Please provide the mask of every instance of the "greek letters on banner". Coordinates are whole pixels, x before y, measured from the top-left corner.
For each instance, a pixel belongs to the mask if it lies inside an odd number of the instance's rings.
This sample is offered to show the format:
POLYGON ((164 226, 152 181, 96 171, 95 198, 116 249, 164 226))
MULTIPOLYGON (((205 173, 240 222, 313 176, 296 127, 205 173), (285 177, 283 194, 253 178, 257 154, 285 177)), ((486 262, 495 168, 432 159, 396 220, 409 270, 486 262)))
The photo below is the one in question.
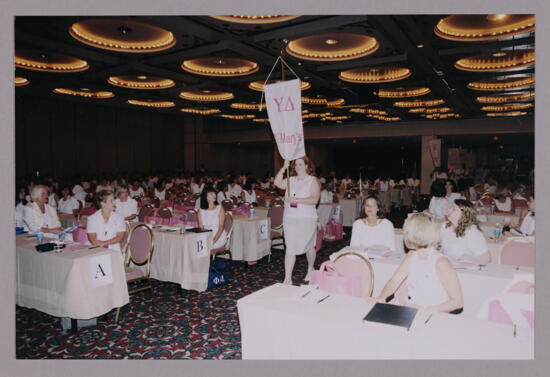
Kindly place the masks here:
POLYGON ((91 283, 91 287, 94 288, 102 286, 112 284, 112 277, 111 254, 106 254, 102 255, 95 256, 89 260, 89 276, 91 283))
POLYGON ((276 141, 279 152, 284 159, 293 160, 305 156, 304 138, 303 132, 301 102, 300 79, 294 79, 273 84, 265 85, 264 89, 268 115, 272 131, 276 141))
POLYGON ((267 219, 259 221, 259 226, 258 230, 259 234, 259 240, 265 240, 269 238, 269 232, 268 221, 267 219))
POLYGON ((198 258, 207 257, 208 255, 209 249, 208 251, 207 234, 205 233, 198 233, 195 239, 195 247, 196 257, 198 258))
POLYGON ((432 157, 433 162, 435 167, 440 167, 441 165, 441 161, 440 157, 441 151, 441 140, 439 139, 431 139, 433 140, 429 140, 429 146, 432 157))

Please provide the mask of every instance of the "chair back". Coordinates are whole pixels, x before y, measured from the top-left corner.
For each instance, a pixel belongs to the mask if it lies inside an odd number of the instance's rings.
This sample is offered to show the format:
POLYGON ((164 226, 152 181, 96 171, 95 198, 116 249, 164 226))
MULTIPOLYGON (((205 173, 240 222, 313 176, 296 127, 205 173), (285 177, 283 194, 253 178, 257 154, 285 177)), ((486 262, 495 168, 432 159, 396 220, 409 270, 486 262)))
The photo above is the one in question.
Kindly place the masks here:
POLYGON ((490 196, 483 196, 480 200, 480 201, 484 206, 488 206, 492 205, 494 201, 493 200, 490 196))
POLYGON ((256 201, 258 206, 263 207, 267 206, 266 205, 266 201, 264 197, 258 196, 257 197, 256 201))
POLYGON ((233 209, 234 205, 233 201, 232 201, 228 199, 224 199, 221 204, 225 211, 231 211, 233 209))
POLYGON ((233 201, 234 205, 238 205, 239 201, 239 198, 233 195, 231 195, 231 200, 233 201))
POLYGON ((138 214, 138 220, 141 222, 143 222, 145 217, 152 216, 154 212, 154 211, 151 205, 144 205, 140 210, 138 214))
POLYGON ((535 263, 535 243, 526 239, 510 239, 502 247, 499 254, 499 263, 507 265, 530 267, 534 267, 535 263))
POLYGON ((170 209, 166 207, 164 207, 159 210, 158 211, 158 216, 165 219, 169 219, 172 218, 172 213, 170 209))
POLYGON ((513 199, 513 203, 515 208, 528 208, 529 206, 528 201, 525 199, 513 199))
POLYGON ((159 198, 158 197, 154 197, 151 202, 154 208, 159 208, 160 206, 160 202, 161 202, 159 198))
POLYGON ((149 274, 149 265, 154 245, 153 233, 151 229, 144 224, 138 224, 131 231, 128 244, 129 260, 138 265, 146 263, 148 264, 147 277, 149 274))
POLYGON ((271 206, 268 210, 267 217, 271 218, 271 228, 274 229, 279 229, 281 228, 283 224, 283 219, 284 209, 285 208, 280 205, 273 205, 275 206, 271 206))
POLYGON ((227 240, 226 245, 227 249, 231 243, 231 237, 233 229, 233 226, 234 222, 232 214, 228 212, 225 212, 224 225, 224 229, 227 235, 227 240))
POLYGON ((123 238, 120 242, 120 246, 123 257, 124 256, 126 252, 126 249, 128 245, 129 236, 130 232, 130 227, 127 221, 125 224, 126 230, 123 238))
POLYGON ((271 199, 269 206, 272 207, 276 205, 283 206, 284 206, 284 200, 278 197, 272 200, 271 199))
POLYGON ((371 263, 363 256, 357 253, 350 252, 348 253, 344 253, 340 255, 335 259, 334 264, 337 272, 345 276, 355 276, 359 277, 361 281, 362 295, 361 297, 371 297, 374 285, 374 272, 371 263), (360 259, 358 261, 356 257, 360 259))
POLYGON ((197 211, 193 209, 188 209, 186 213, 187 215, 186 220, 189 222, 197 222, 198 220, 197 211))
POLYGON ((86 207, 81 209, 80 214, 84 216, 89 216, 94 214, 97 210, 96 208, 92 207, 86 207))

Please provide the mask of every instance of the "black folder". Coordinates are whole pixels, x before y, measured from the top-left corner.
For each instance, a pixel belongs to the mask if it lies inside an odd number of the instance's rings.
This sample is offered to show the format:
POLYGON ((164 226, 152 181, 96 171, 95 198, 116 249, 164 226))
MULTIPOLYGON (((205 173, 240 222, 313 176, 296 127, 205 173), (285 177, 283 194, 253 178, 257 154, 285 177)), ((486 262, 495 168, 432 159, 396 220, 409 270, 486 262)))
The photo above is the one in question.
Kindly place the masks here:
POLYGON ((211 232, 212 230, 200 228, 193 228, 185 230, 188 232, 199 233, 207 232, 211 232))
POLYGON ((367 314, 364 318, 363 321, 377 322, 399 326, 409 329, 415 317, 418 310, 415 308, 383 303, 376 303, 372 309, 367 314))

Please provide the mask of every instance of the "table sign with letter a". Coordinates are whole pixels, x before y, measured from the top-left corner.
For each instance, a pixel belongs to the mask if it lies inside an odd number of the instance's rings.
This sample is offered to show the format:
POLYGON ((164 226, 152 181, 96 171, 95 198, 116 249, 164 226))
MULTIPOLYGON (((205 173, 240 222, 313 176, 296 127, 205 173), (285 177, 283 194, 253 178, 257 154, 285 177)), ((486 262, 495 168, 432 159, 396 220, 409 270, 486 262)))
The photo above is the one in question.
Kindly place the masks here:
POLYGON ((90 259, 89 270, 89 276, 91 280, 91 287, 95 288, 98 287, 111 284, 113 279, 112 274, 111 257, 110 253, 105 255, 101 255, 95 256, 90 259))
POLYGON ((268 220, 266 219, 259 221, 259 229, 258 227, 259 235, 259 240, 265 240, 269 238, 269 231, 268 220))
POLYGON ((195 239, 195 247, 196 257, 200 258, 209 256, 208 255, 208 251, 209 253, 208 246, 207 237, 207 233, 198 233, 195 239))

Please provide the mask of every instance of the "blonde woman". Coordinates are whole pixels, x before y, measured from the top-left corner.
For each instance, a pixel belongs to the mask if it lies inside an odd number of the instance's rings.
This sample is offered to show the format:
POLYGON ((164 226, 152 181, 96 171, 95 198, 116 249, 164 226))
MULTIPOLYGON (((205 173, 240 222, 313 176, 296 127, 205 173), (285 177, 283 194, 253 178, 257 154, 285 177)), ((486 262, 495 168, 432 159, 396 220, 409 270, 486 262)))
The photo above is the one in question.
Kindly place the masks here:
POLYGON ((48 204, 48 191, 46 187, 42 185, 38 185, 33 187, 30 195, 32 202, 26 205, 23 211, 23 221, 31 232, 35 233, 40 232, 57 234, 59 232, 63 230, 55 209, 48 204))
POLYGON ((395 293, 402 283, 406 284, 408 292, 408 301, 406 305, 417 308, 445 312, 453 312, 463 307, 463 295, 458 277, 452 265, 446 256, 442 255, 437 249, 440 243, 438 227, 429 214, 419 213, 411 216, 406 220, 403 229, 404 240, 406 247, 410 250, 389 281, 385 285, 377 299, 380 302, 385 302, 388 297, 395 293))
POLYGON ((491 258, 485 238, 480 229, 475 210, 471 201, 457 199, 454 202, 447 217, 448 221, 441 226, 440 232, 442 252, 450 258, 456 261, 460 260, 470 262, 486 264, 491 262, 491 258))

